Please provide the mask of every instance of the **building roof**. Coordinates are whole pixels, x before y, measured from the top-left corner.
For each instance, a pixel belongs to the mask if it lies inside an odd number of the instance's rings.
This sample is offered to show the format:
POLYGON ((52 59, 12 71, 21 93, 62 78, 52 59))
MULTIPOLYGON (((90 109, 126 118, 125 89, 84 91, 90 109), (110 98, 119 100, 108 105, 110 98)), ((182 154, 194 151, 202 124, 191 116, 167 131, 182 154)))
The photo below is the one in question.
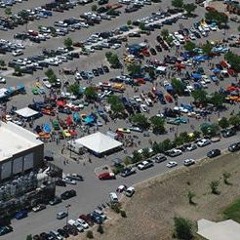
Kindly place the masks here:
POLYGON ((25 118, 28 118, 36 115, 40 112, 38 112, 30 108, 26 107, 15 111, 15 113, 16 113, 21 116, 25 118))
POLYGON ((0 122, 0 161, 2 161, 11 157, 16 154, 26 150, 43 144, 43 142, 38 139, 38 136, 31 132, 9 121, 10 122, 4 123, 6 122, 0 122))
MULTIPOLYGON (((76 144, 81 145, 94 152, 100 154, 108 151, 118 147, 122 146, 122 143, 100 132, 96 132, 96 133, 80 138, 76 140, 75 139, 76 144)), ((70 140, 69 142, 71 142, 70 140)))
POLYGON ((216 223, 208 220, 202 219, 198 221, 198 231, 197 233, 201 236, 209 240, 239 240, 240 238, 240 224, 232 220, 228 220, 216 223))

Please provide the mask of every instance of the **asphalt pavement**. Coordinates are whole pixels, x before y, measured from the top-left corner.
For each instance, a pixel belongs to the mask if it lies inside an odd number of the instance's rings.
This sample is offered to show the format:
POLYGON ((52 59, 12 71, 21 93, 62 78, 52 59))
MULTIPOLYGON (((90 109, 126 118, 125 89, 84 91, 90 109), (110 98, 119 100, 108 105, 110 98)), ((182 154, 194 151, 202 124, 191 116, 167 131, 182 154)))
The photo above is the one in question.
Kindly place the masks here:
MULTIPOLYGON (((65 173, 79 173, 84 176, 85 181, 77 184, 77 186, 68 186, 64 188, 57 187, 57 193, 58 195, 67 189, 77 189, 77 197, 73 198, 55 206, 48 206, 47 209, 37 213, 30 213, 28 218, 23 219, 19 221, 13 220, 14 232, 0 238, 6 240, 10 239, 15 240, 25 239, 27 234, 34 234, 59 228, 65 224, 65 220, 56 220, 56 213, 65 209, 66 204, 70 203, 69 218, 77 218, 80 214, 89 212, 99 205, 108 201, 108 193, 115 190, 121 184, 132 185, 168 171, 175 170, 166 168, 166 163, 155 164, 153 168, 140 172, 127 178, 117 177, 117 180, 105 181, 99 181, 93 172, 95 168, 106 164, 110 164, 115 157, 123 158, 127 155, 122 151, 103 159, 93 158, 92 163, 82 160, 78 163, 70 159, 70 153, 67 149, 62 155, 61 150, 66 141, 62 140, 58 146, 53 142, 45 143, 45 149, 53 151, 55 156, 55 164, 63 168, 65 173), (65 159, 69 159, 69 163, 64 165, 65 159)), ((145 7, 139 11, 129 14, 123 14, 112 21, 104 21, 99 25, 71 33, 71 37, 75 41, 84 40, 93 33, 113 29, 119 26, 126 24, 127 20, 134 20, 149 16, 153 12, 158 11, 160 7, 165 10, 170 5, 168 1, 164 1, 160 4, 155 4, 145 7)), ((32 76, 26 75, 20 79, 16 77, 7 76, 7 87, 22 82, 26 85, 27 95, 22 95, 14 96, 8 104, 8 110, 13 105, 19 108, 25 107, 34 100, 43 100, 43 96, 34 96, 31 91, 37 77, 44 77, 44 71, 38 71, 32 76)), ((193 131, 191 124, 197 129, 205 120, 197 120, 189 117, 189 123, 175 127, 174 131, 164 135, 156 136, 150 132, 150 137, 145 137, 140 133, 131 134, 137 136, 141 142, 137 147, 131 148, 127 148, 127 154, 131 154, 133 150, 143 148, 149 145, 149 140, 158 142, 165 138, 173 139, 176 133, 185 131, 189 132, 193 131)), ((69 67, 73 69, 77 67, 81 70, 90 70, 95 67, 107 64, 105 57, 106 49, 102 51, 97 51, 89 56, 81 56, 80 59, 65 63, 60 67, 69 67)), ((224 139, 217 143, 212 144, 203 148, 199 148, 193 152, 189 152, 170 160, 178 161, 178 167, 182 166, 184 160, 188 158, 199 159, 206 156, 206 153, 213 148, 226 149, 230 144, 239 140, 239 134, 230 138, 224 139)), ((37 30, 39 25, 53 25, 54 21, 61 20, 70 16, 77 17, 83 12, 91 10, 91 5, 79 6, 65 13, 55 13, 52 18, 44 19, 28 24, 28 29, 32 29, 37 30)), ((51 39, 38 45, 34 44, 30 46, 25 50, 24 57, 39 54, 43 48, 55 49, 59 46, 63 46, 64 37, 60 37, 51 39)), ((191 27, 192 23, 198 21, 203 17, 203 11, 199 6, 196 11, 198 15, 197 19, 180 20, 171 26, 163 26, 173 32, 179 29, 180 24, 187 28, 191 27)), ((161 30, 156 30, 149 36, 129 39, 129 44, 142 42, 147 39, 149 46, 156 46, 156 36, 160 34, 161 30)), ((110 128, 114 131, 119 127, 128 127, 129 123, 125 120, 120 119, 100 127, 100 131, 104 133, 110 128)), ((17 12, 20 8, 24 9, 36 7, 49 1, 41 0, 24 2, 13 7, 13 12, 17 12)), ((125 93, 126 96, 138 95, 142 92, 148 92, 154 86, 149 82, 139 88, 139 92, 135 93, 131 87, 128 87, 125 93)), ((228 110, 223 113, 213 113, 210 120, 214 122, 221 116, 229 116, 233 110, 237 111, 240 106, 234 106, 228 105, 228 110)), ((111 70, 110 73, 93 79, 91 83, 97 83, 101 81, 105 81, 121 73, 121 70, 111 70)), ((210 93, 222 87, 226 87, 231 82, 235 80, 232 78, 226 79, 217 86, 213 83, 209 84, 207 91, 210 93)), ((208 39, 213 40, 219 40, 223 38, 223 32, 220 30, 215 32, 210 32, 210 37, 196 40, 197 43, 204 42, 208 39)), ((25 30, 25 26, 21 26, 13 30, 2 34, 1 38, 12 40, 14 34, 25 30)), ((150 110, 149 117, 163 111, 164 106, 157 103, 150 110)), ((150 59, 154 59, 163 60, 164 55, 168 54, 172 55, 176 55, 176 49, 173 48, 170 54, 164 51, 156 56, 151 56, 150 59)), ((67 80, 71 82, 75 81, 73 76, 58 75, 58 67, 52 67, 62 81, 67 80)), ((122 60, 125 51, 125 47, 123 46, 115 51, 122 60)), ((189 103, 193 100, 188 97, 179 97, 179 103, 189 103)), ((51 119, 45 116, 35 122, 34 125, 41 124, 51 119)), ((207 74, 211 74, 208 63, 202 63, 201 67, 205 69, 207 74)), ((237 28, 235 23, 231 23, 233 28, 227 32, 227 36, 234 32, 237 28)), ((87 107, 80 113, 88 113, 92 111, 91 107, 87 107)), ((216 63, 224 58, 221 56, 216 58, 212 61, 216 63)), ((14 58, 8 54, 2 58, 8 60, 14 58)), ((164 79, 157 79, 159 89, 161 89, 160 82, 164 79)), ((80 85, 87 86, 87 82, 82 81, 80 85)), ((174 103, 166 105, 173 108, 174 103)), ((4 11, 0 8, 0 15, 4 11)), ((78 129, 79 135, 83 133, 78 129)), ((66 116, 61 115, 61 118, 66 118, 66 116)), ((187 69, 191 72, 191 66, 187 69)), ((167 129, 171 128, 168 124, 167 129)))

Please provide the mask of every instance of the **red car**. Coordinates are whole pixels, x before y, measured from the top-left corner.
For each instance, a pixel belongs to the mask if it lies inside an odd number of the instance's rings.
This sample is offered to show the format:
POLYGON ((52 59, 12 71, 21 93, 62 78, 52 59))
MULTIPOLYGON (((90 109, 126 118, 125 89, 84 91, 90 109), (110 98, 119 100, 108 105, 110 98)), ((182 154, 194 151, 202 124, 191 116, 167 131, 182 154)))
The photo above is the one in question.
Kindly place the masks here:
POLYGON ((104 172, 98 175, 99 180, 104 180, 115 179, 115 174, 111 172, 104 172))

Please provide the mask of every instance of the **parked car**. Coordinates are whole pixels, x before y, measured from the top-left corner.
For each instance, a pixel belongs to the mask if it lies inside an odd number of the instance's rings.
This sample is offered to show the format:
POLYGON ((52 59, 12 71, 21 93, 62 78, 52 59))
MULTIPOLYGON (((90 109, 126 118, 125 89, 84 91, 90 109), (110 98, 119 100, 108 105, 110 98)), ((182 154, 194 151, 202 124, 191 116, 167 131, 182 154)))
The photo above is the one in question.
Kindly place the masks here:
POLYGON ((58 212, 57 215, 57 219, 60 220, 68 216, 68 213, 64 211, 60 211, 62 212, 58 212))
POLYGON ((233 136, 236 134, 236 130, 232 128, 228 129, 225 129, 221 131, 223 137, 226 138, 233 136))
POLYGON ((206 146, 212 143, 211 142, 209 139, 202 139, 197 142, 197 146, 202 147, 206 146))
POLYGON ((18 220, 23 219, 21 218, 26 218, 28 215, 28 211, 26 209, 22 209, 24 210, 21 210, 15 214, 15 218, 18 220))
POLYGON ((55 205, 58 204, 62 202, 62 199, 59 197, 55 196, 54 199, 49 201, 50 206, 51 205, 55 205))
POLYGON ((125 192, 125 195, 128 197, 132 197, 135 192, 135 188, 133 187, 128 187, 125 192))
POLYGON ((153 161, 150 160, 146 160, 142 162, 137 165, 138 169, 140 170, 144 170, 148 168, 155 166, 154 165, 153 161))
POLYGON ((136 168, 131 167, 127 167, 125 168, 124 168, 120 174, 122 177, 127 177, 131 175, 136 173, 136 168))
POLYGON ((75 196, 76 196, 76 191, 72 189, 73 190, 65 191, 65 192, 61 194, 61 198, 62 200, 66 200, 75 196))
POLYGON ((99 180, 104 180, 115 179, 116 178, 114 173, 110 172, 105 172, 98 175, 99 180))
POLYGON ((240 142, 237 142, 232 144, 228 147, 228 149, 230 152, 235 152, 240 150, 240 142))
POLYGON ((12 230, 13 232, 13 228, 10 226, 1 226, 0 229, 0 236, 2 236, 6 234, 11 232, 12 230))
POLYGON ((46 205, 44 204, 41 204, 37 205, 37 206, 32 208, 33 211, 36 212, 43 211, 41 210, 46 209, 46 205))
POLYGON ((207 157, 211 158, 221 155, 221 150, 219 149, 214 149, 212 150, 207 153, 207 157))
POLYGON ((168 168, 172 168, 177 166, 178 165, 177 162, 173 161, 169 161, 171 162, 167 162, 169 163, 166 165, 168 168))
POLYGON ((110 194, 109 192, 109 196, 111 203, 118 203, 119 202, 117 194, 115 192, 111 192, 110 194))
POLYGON ((155 161, 156 163, 160 163, 167 160, 167 157, 166 156, 162 154, 157 154, 159 155, 155 156, 155 161))
POLYGON ((195 160, 193 159, 188 159, 184 160, 183 164, 184 162, 184 166, 190 166, 194 164, 195 164, 195 160))
POLYGON ((182 150, 178 149, 172 149, 167 151, 166 150, 165 154, 171 157, 175 157, 181 155, 182 154, 182 150))

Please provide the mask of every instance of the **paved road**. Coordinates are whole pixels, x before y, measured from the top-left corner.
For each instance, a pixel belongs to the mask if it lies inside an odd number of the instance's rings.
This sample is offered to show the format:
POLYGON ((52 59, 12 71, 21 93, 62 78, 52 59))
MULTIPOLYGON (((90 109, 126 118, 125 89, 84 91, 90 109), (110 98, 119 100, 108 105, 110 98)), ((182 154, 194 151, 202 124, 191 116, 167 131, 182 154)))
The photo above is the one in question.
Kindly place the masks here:
MULTIPOLYGON (((46 149, 53 150, 56 154, 56 159, 55 163, 63 168, 65 173, 72 172, 78 172, 84 176, 86 181, 73 187, 77 190, 79 196, 56 206, 52 206, 41 212, 37 213, 31 213, 29 217, 20 221, 13 221, 14 232, 6 236, 0 238, 6 240, 10 239, 15 240, 24 239, 28 233, 38 233, 55 229, 64 225, 64 220, 58 222, 55 218, 57 212, 65 209, 66 203, 71 203, 70 217, 76 218, 81 213, 86 213, 92 210, 101 203, 108 201, 108 193, 116 189, 121 184, 131 185, 167 171, 165 163, 159 164, 152 168, 125 179, 120 177, 113 181, 100 182, 93 173, 94 168, 111 162, 112 158, 119 157, 123 158, 125 155, 121 152, 115 154, 107 159, 94 159, 92 164, 87 163, 85 167, 72 161, 64 167, 63 162, 64 157, 59 154, 63 142, 58 146, 53 143, 46 144, 46 149)), ((91 33, 102 31, 102 29, 112 29, 118 26, 125 24, 128 19, 134 19, 148 16, 151 12, 156 11, 156 5, 152 5, 138 12, 120 17, 111 22, 105 21, 103 25, 74 33, 73 36, 74 40, 83 39, 87 38, 91 33)), ((30 93, 35 77, 44 75, 44 71, 39 71, 33 76, 26 75, 23 79, 11 77, 7 78, 8 82, 8 86, 16 84, 20 81, 25 83, 29 94, 22 96, 13 97, 9 105, 13 104, 18 107, 24 107, 32 101, 33 95, 30 93)), ((82 57, 78 60, 69 62, 63 65, 74 68, 79 66, 79 69, 87 70, 105 63, 104 55, 107 50, 93 53, 92 55, 87 57, 82 57)), ((240 136, 236 136, 229 139, 223 139, 223 141, 192 152, 190 152, 176 158, 181 165, 183 160, 190 157, 197 159, 205 155, 207 151, 215 147, 226 148, 229 144, 238 140, 240 136)), ((56 49, 58 45, 62 45, 63 38, 53 39, 48 42, 39 45, 37 51, 46 46, 51 49, 56 49)), ((106 132, 110 128, 114 130, 118 127, 127 127, 128 123, 124 120, 117 120, 117 123, 111 123, 101 128, 101 132, 106 132)), ((198 121, 192 118, 189 124, 180 126, 178 131, 191 131, 190 124, 193 124, 197 129, 203 121, 198 121)), ((134 149, 138 149, 148 146, 149 138, 143 138, 141 134, 133 133, 141 139, 141 144, 135 148, 127 149, 130 154, 134 149)), ((107 75, 92 79, 94 83, 108 79, 121 73, 119 70, 115 70, 107 75)), ((181 22, 186 27, 191 27, 192 21, 180 20, 177 24, 167 27, 172 31, 177 31, 181 22)), ((158 102, 150 111, 149 117, 155 114, 159 111, 163 111, 163 107, 158 102)), ((168 137, 173 140, 174 132, 167 135, 161 136, 150 135, 152 140, 159 142, 161 138, 168 137)), ((79 8, 70 12, 62 14, 56 14, 56 19, 60 20, 68 14, 80 14, 79 8)), ((159 31, 155 31, 151 36, 145 36, 151 45, 157 44, 154 40, 159 31)), ((210 40, 222 39, 222 35, 221 31, 217 32, 211 32, 210 40)), ((36 45, 29 48, 26 52, 26 56, 36 54, 36 45)), ((145 85, 140 87, 140 91, 149 91, 152 86, 151 82, 145 85)), ((47 116, 36 121, 36 125, 50 120, 47 116)), ((129 43, 140 43, 145 37, 129 40, 129 43)), ((219 84, 223 87, 230 83, 233 79, 229 78, 219 84)), ((191 102, 190 98, 184 97, 179 99, 179 102, 191 102)), ((126 96, 131 96, 134 94, 132 89, 128 88, 126 92, 126 96)), ((217 88, 214 84, 210 84, 208 91, 211 92, 217 88)), ((229 110, 224 114, 228 115, 237 106, 229 106, 229 110)), ((121 57, 124 51, 124 47, 116 51, 121 57)), ((161 60, 166 52, 153 57, 161 60)), ((210 118, 215 122, 219 116, 216 113, 210 118)), ((20 27, 12 32, 8 32, 10 39, 14 32, 20 31, 20 27)), ((44 20, 48 25, 52 24, 51 18, 44 20)), ((199 17, 195 20, 202 18, 202 11, 198 8, 199 17)), ((209 75, 210 73, 206 62, 203 65, 209 75)), ((167 5, 165 1, 161 4, 162 9, 165 9, 167 5)), ((73 81, 73 77, 65 76, 59 76, 73 81)), ((58 194, 66 190, 62 188, 57 189, 58 194)), ((80 113, 86 113, 92 110, 87 108, 80 113)), ((222 56, 214 59, 215 63, 221 60, 222 56)), ((42 97, 33 97, 37 100, 42 100, 42 97)), ((43 22, 37 22, 36 26, 30 25, 36 28, 38 24, 43 22)), ((88 85, 85 81, 81 85, 88 85)), ((84 6, 83 8, 90 8, 90 6, 84 6)), ((205 41, 206 37, 199 40, 205 41)), ((59 68, 53 68, 56 72, 59 68)), ((171 54, 173 56, 175 48, 171 54)), ((170 103, 168 106, 173 107, 170 103)), ((64 156, 68 155, 68 151, 64 156)))
MULTIPOLYGON (((28 218, 23 219, 19 221, 13 220, 14 231, 5 237, 0 237, 0 239, 8 239, 15 240, 24 239, 24 236, 29 233, 39 233, 42 231, 47 231, 61 227, 65 224, 65 220, 60 221, 55 218, 58 211, 64 210, 66 204, 70 203, 71 207, 69 211, 69 218, 76 218, 83 213, 87 213, 92 210, 97 206, 108 201, 108 193, 111 191, 115 191, 120 184, 125 184, 128 186, 138 183, 147 179, 166 172, 177 169, 168 169, 166 166, 166 162, 157 164, 152 168, 142 171, 138 171, 135 175, 125 178, 118 176, 116 180, 103 181, 99 181, 94 174, 92 170, 95 164, 87 164, 86 167, 72 163, 67 168, 73 172, 80 172, 84 175, 85 181, 80 183, 76 186, 72 187, 78 191, 78 196, 72 199, 66 201, 56 206, 48 206, 46 210, 38 213, 30 213, 28 218)), ((178 168, 182 167, 184 159, 190 158, 199 159, 205 157, 207 152, 208 151, 214 148, 226 149, 230 144, 239 140, 239 135, 223 140, 217 143, 213 143, 210 145, 203 148, 199 148, 192 152, 187 152, 182 155, 175 158, 168 158, 168 160, 173 160, 178 162, 178 168)), ((109 162, 109 160, 98 160, 104 163, 109 162)), ((58 189, 58 192, 62 192, 66 188, 58 189)))

